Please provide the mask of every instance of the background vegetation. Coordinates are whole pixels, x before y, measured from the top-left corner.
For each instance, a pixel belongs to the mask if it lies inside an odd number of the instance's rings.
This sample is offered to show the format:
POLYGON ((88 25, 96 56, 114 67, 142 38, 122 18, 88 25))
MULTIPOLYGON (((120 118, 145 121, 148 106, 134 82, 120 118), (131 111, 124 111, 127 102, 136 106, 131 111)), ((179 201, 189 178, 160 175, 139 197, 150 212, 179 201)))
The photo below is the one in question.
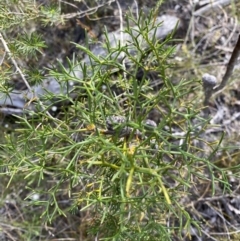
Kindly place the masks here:
MULTIPOLYGON (((149 31, 155 31, 158 26, 151 24, 155 17, 176 3, 149 2, 149 9, 141 9, 141 1, 133 1, 133 5, 114 1, 63 2, 59 1, 1 1, 0 6, 1 51, 2 55, 0 76, 1 77, 0 93, 9 93, 14 89, 23 90, 41 83, 47 76, 55 79, 63 86, 73 82, 74 86, 68 92, 55 95, 49 92, 42 99, 36 98, 29 99, 28 104, 35 103, 36 110, 42 110, 34 113, 28 112, 19 116, 10 116, 2 115, 2 134, 0 148, 0 195, 0 240, 190 240, 194 238, 198 240, 218 240, 219 234, 226 240, 236 238, 238 224, 230 225, 234 215, 219 206, 229 205, 224 200, 229 197, 237 203, 239 173, 238 168, 238 143, 231 131, 214 129, 212 119, 216 118, 213 110, 207 117, 202 110, 204 95, 202 89, 201 76, 209 67, 203 67, 207 57, 199 57, 200 46, 187 39, 180 39, 181 33, 174 31, 163 40, 157 41, 153 35, 150 39, 149 31), (118 28, 124 22, 118 19, 125 14, 124 28, 131 38, 135 53, 127 46, 112 47, 107 33, 118 28), (90 50, 105 31, 108 55, 104 56, 95 55, 90 50), (139 27, 139 34, 148 44, 148 48, 137 41, 132 28, 133 24, 139 27), (224 229, 215 230, 214 221, 225 224, 224 229), (83 73, 81 78, 71 73, 77 69, 83 73), (89 64, 83 64, 81 60, 85 56, 89 56, 89 64), (124 61, 118 61, 118 56, 125 56, 124 61), (9 53, 4 46, 4 42, 9 47, 9 53), (111 16, 116 20, 110 24, 111 16)), ((229 13, 235 16, 234 8, 238 5, 232 4, 229 13)), ((205 54, 212 51, 210 47, 203 50, 205 54)), ((214 102, 209 105, 214 109, 218 104, 214 102)), ((224 98, 219 94, 215 100, 224 98)), ((183 7, 187 6, 187 1, 183 1, 183 7)), ((228 94, 223 97, 230 98, 228 94)))

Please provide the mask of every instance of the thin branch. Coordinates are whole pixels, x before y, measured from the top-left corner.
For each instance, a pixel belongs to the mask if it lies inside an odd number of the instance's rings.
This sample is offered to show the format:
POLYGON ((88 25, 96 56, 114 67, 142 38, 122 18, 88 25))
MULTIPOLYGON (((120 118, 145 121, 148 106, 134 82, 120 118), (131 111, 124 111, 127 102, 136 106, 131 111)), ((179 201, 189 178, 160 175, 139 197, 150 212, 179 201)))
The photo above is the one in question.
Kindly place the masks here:
POLYGON ((134 0, 134 2, 136 9, 136 17, 138 21, 139 18, 139 10, 137 0, 134 0))
POLYGON ((238 58, 240 55, 240 36, 239 34, 238 40, 236 44, 230 59, 224 76, 221 82, 217 87, 216 84, 216 77, 208 74, 204 74, 202 78, 203 83, 203 87, 205 95, 204 106, 208 106, 209 102, 210 99, 213 93, 215 92, 215 93, 223 89, 226 85, 233 72, 235 65, 237 64, 238 58))
POLYGON ((80 18, 96 13, 97 11, 100 7, 105 7, 103 6, 109 5, 114 2, 115 2, 115 0, 111 0, 107 2, 102 4, 97 5, 96 7, 90 8, 84 11, 80 11, 78 12, 65 14, 61 15, 64 19, 69 19, 77 17, 80 18))
MULTIPOLYGON (((122 9, 118 1, 118 0, 116 2, 118 6, 119 11, 120 27, 120 43, 121 47, 122 47, 124 43, 123 34, 123 16, 122 9)), ((126 63, 124 54, 125 55, 122 51, 123 57, 123 62, 122 60, 123 66, 124 73, 123 71, 123 74, 125 80, 126 78, 126 65, 125 61, 126 63)))
POLYGON ((2 65, 6 55, 6 51, 5 51, 1 60, 0 61, 0 67, 2 65))
POLYGON ((220 6, 225 6, 231 3, 233 1, 231 0, 220 0, 218 1, 209 3, 209 4, 201 8, 195 12, 194 13, 193 15, 196 16, 200 16, 204 14, 206 12, 211 10, 211 11, 215 8, 219 7, 220 6))
POLYGON ((234 49, 231 57, 227 66, 227 68, 224 76, 220 85, 214 88, 214 92, 216 92, 222 89, 226 86, 227 82, 231 76, 233 72, 234 68, 234 67, 237 63, 238 58, 240 54, 240 35, 239 35, 237 43, 234 49))
MULTIPOLYGON (((1 33, 0 34, 0 39, 4 47, 5 51, 8 55, 14 66, 15 66, 16 70, 20 75, 26 86, 28 90, 32 95, 30 101, 29 99, 29 103, 34 100, 37 100, 42 109, 44 110, 45 108, 43 104, 39 98, 37 97, 29 84, 20 68, 19 68, 17 63, 13 56, 13 55, 8 47, 8 46, 1 33)), ((47 111, 46 112, 46 113, 49 117, 54 119, 51 114, 47 111)), ((28 104, 27 102, 26 104, 28 104)))
POLYGON ((20 75, 26 86, 31 93, 32 91, 32 90, 28 82, 25 77, 20 68, 19 68, 17 63, 13 57, 13 56, 9 48, 8 47, 8 46, 1 33, 0 34, 0 39, 3 45, 6 52, 10 58, 10 59, 15 67, 17 71, 20 75))

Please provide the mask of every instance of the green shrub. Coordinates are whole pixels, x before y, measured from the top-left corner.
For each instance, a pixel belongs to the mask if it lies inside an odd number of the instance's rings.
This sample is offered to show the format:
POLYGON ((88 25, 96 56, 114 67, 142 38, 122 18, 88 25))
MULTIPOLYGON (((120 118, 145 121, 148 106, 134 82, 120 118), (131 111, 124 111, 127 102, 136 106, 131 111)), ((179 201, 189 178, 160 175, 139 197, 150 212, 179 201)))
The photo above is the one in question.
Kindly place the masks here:
MULTIPOLYGON (((209 120, 200 117, 201 106, 197 100, 198 94, 202 87, 199 81, 181 79, 173 83, 169 76, 174 69, 172 57, 175 49, 171 44, 172 34, 168 35, 166 39, 157 41, 154 34, 150 38, 149 32, 154 33, 158 26, 151 24, 154 16, 150 15, 148 19, 135 21, 133 17, 129 17, 139 28, 143 46, 136 40, 136 36, 129 24, 125 30, 132 38, 131 45, 111 47, 106 33, 106 48, 108 52, 106 56, 97 56, 86 47, 75 45, 89 56, 89 65, 69 60, 67 69, 59 63, 59 70, 50 70, 49 75, 57 80, 62 85, 73 81, 76 85, 66 93, 62 93, 57 96, 51 93, 46 94, 42 100, 35 100, 40 111, 33 115, 28 114, 16 118, 16 130, 9 132, 5 131, 1 146, 1 177, 7 188, 3 200, 11 193, 19 194, 19 200, 29 207, 24 211, 29 214, 26 218, 27 224, 21 224, 25 231, 19 231, 19 240, 36 240, 41 235, 45 236, 38 227, 45 223, 50 225, 61 217, 70 220, 69 215, 81 213, 80 233, 86 232, 84 240, 98 238, 105 240, 172 240, 173 235, 181 235, 184 229, 186 234, 190 234, 191 226, 199 226, 190 216, 183 200, 183 196, 187 196, 192 186, 204 180, 209 180, 209 176, 204 171, 210 171, 213 184, 216 178, 211 170, 215 168, 211 160, 219 145, 205 142, 201 137, 209 120), (55 117, 48 113, 53 102, 68 105, 55 117), (76 69, 82 73, 81 78, 73 74, 76 69), (152 72, 158 75, 154 82, 150 77, 152 72), (135 78, 141 69, 142 78, 135 78), (204 154, 206 145, 210 150, 204 154), (73 100, 73 93, 78 93, 73 100), (125 59, 119 62, 121 56, 125 59)), ((69 233, 68 237, 80 237, 75 229, 75 234, 69 233)), ((18 50, 23 45, 15 45, 18 50)))

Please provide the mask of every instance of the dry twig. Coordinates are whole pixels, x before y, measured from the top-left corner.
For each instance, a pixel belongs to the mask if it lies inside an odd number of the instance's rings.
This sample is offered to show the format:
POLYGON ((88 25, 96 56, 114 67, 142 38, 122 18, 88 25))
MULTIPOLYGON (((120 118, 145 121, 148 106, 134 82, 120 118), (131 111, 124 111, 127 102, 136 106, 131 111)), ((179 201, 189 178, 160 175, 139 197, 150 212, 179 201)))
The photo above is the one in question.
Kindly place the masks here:
POLYGON ((0 39, 2 43, 5 50, 9 57, 16 69, 16 70, 20 75, 26 86, 31 93, 32 91, 32 90, 29 84, 20 68, 19 68, 17 63, 13 57, 13 56, 9 48, 8 47, 8 46, 1 33, 0 34, 0 39))
POLYGON ((239 34, 238 40, 234 49, 231 57, 227 66, 227 68, 224 76, 220 85, 215 88, 214 87, 214 92, 216 92, 222 89, 226 86, 227 82, 232 74, 234 69, 234 67, 237 63, 237 60, 240 54, 240 36, 239 34))
MULTIPOLYGON (((32 102, 36 100, 37 100, 42 109, 44 110, 45 108, 43 104, 38 97, 37 98, 33 90, 29 84, 23 73, 19 67, 16 61, 13 56, 13 55, 8 47, 8 46, 5 40, 4 39, 2 34, 0 32, 0 40, 2 43, 6 53, 7 53, 9 57, 16 69, 16 70, 20 75, 26 86, 28 90, 31 94, 32 95, 31 98, 28 103, 26 103, 27 105, 32 102)), ((46 110, 46 114, 50 117, 53 118, 51 114, 47 111, 46 110)), ((17 113, 16 111, 15 115, 17 113)))
POLYGON ((226 85, 233 72, 234 68, 234 67, 237 63, 238 58, 240 54, 240 36, 239 34, 238 40, 234 49, 231 57, 227 66, 227 68, 224 76, 221 82, 217 87, 216 84, 216 78, 213 76, 208 74, 204 74, 202 78, 204 91, 205 95, 204 105, 207 106, 208 106, 210 98, 214 92, 217 92, 223 89, 226 85))
POLYGON ((195 12, 194 13, 193 15, 196 16, 200 16, 206 12, 214 9, 215 8, 219 7, 220 6, 225 6, 231 3, 233 1, 231 0, 218 0, 220 1, 212 2, 212 1, 207 5, 201 8, 195 12))
POLYGON ((64 14, 61 16, 65 19, 66 19, 77 18, 75 17, 81 18, 86 16, 91 15, 97 12, 97 10, 101 7, 105 7, 103 6, 109 5, 114 2, 116 1, 114 0, 110 0, 110 1, 97 5, 96 7, 90 8, 84 11, 80 11, 73 13, 64 14))

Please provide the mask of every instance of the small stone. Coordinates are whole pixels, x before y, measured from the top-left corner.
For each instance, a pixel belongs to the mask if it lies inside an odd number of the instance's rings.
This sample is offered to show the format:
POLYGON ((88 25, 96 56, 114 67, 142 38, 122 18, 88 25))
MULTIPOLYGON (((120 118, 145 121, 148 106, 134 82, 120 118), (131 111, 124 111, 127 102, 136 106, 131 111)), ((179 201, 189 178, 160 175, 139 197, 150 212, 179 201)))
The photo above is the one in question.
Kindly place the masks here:
POLYGON ((116 127, 121 124, 126 123, 126 118, 123 116, 110 116, 106 118, 106 123, 108 131, 109 130, 114 130, 114 127, 116 127))
POLYGON ((102 85, 102 92, 105 92, 107 90, 107 86, 106 85, 102 85))
POLYGON ((216 87, 217 81, 216 77, 207 73, 206 73, 202 75, 203 86, 204 88, 209 87, 213 88, 215 85, 216 87))
POLYGON ((52 106, 51 109, 54 113, 55 112, 57 111, 57 106, 52 106))
POLYGON ((153 108, 148 114, 147 119, 154 121, 156 124, 160 124, 159 123, 161 119, 161 115, 160 111, 156 108, 153 108))
POLYGON ((156 122, 152 120, 148 119, 144 121, 144 125, 151 128, 156 128, 157 126, 156 122))

